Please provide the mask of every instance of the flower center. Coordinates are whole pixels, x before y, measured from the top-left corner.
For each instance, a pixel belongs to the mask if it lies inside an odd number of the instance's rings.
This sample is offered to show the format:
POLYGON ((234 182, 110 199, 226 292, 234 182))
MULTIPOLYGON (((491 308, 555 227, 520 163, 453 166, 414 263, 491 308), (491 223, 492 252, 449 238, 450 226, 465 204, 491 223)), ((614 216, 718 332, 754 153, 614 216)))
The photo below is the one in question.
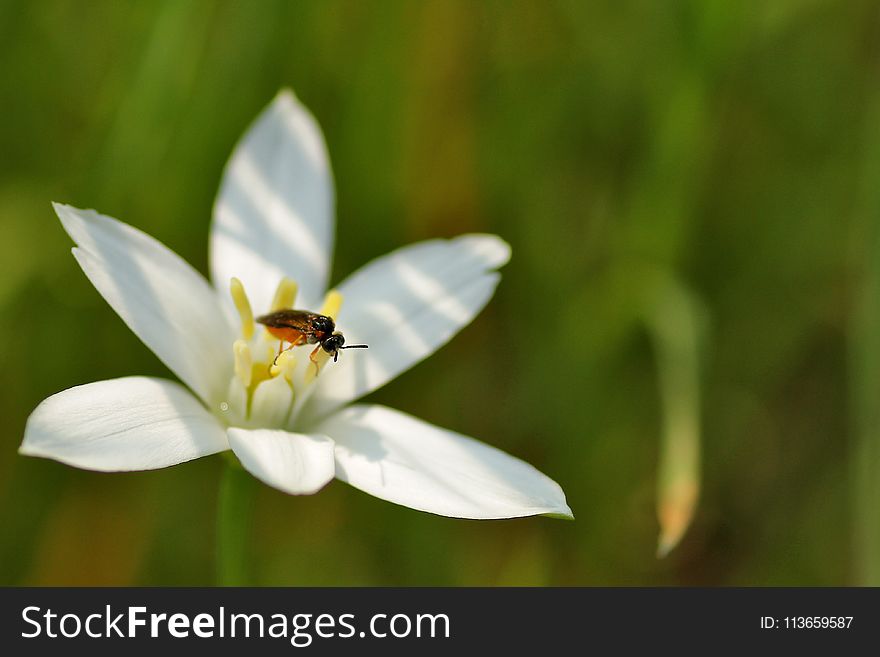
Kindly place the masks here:
MULTIPOLYGON (((331 356, 318 345, 310 344, 292 345, 287 338, 279 339, 277 330, 274 336, 267 327, 257 327, 249 300, 240 279, 232 278, 230 286, 231 296, 240 319, 240 337, 233 342, 234 375, 230 381, 226 400, 220 405, 224 421, 231 426, 274 428, 291 428, 294 420, 313 391, 315 380, 331 356)), ((276 289, 270 312, 293 308, 297 293, 297 284, 289 278, 283 278, 276 289)), ((319 314, 335 319, 341 307, 342 295, 334 289, 326 294, 319 314)))

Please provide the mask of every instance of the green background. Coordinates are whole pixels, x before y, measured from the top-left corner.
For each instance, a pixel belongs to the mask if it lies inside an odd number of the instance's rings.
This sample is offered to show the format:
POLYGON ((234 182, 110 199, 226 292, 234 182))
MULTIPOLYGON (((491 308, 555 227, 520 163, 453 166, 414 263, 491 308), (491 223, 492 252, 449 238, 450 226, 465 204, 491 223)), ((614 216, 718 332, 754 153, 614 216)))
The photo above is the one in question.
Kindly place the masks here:
POLYGON ((260 585, 824 585, 878 583, 880 440, 874 435, 880 387, 880 286, 873 226, 880 217, 880 14, 874 1, 723 1, 313 2, 0 2, 0 585, 200 585, 213 583, 217 492, 224 460, 217 456, 152 473, 98 474, 16 454, 27 416, 43 398, 76 384, 134 374, 170 375, 94 291, 69 254, 71 243, 50 209, 52 200, 93 208, 144 229, 206 273, 209 215, 224 163, 242 131, 282 86, 291 86, 319 120, 326 136, 337 187, 335 282, 378 255, 412 241, 475 231, 498 233, 512 245, 513 256, 491 305, 447 347, 368 398, 486 441, 532 463, 563 485, 575 522, 538 518, 485 522, 441 518, 392 505, 335 481, 316 496, 293 498, 259 484, 249 538, 251 582, 260 585), (657 281, 670 279, 699 307, 703 342, 682 347, 699 354, 704 491, 691 528, 669 557, 657 559, 656 489, 664 413, 660 386, 665 366, 643 308, 657 281))

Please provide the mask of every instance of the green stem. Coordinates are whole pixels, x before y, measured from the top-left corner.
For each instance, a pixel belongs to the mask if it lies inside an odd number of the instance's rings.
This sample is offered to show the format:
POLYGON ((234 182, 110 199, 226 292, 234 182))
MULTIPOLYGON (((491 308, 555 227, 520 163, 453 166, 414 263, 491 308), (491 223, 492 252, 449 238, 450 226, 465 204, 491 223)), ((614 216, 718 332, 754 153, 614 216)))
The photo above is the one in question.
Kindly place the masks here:
POLYGON ((658 470, 657 508, 660 531, 657 554, 665 557, 681 540, 693 518, 699 498, 701 485, 701 405, 700 396, 701 346, 703 339, 705 318, 701 305, 695 296, 679 282, 669 276, 659 275, 654 296, 649 303, 646 314, 646 324, 655 348, 658 367, 658 377, 663 415, 663 429, 661 437, 658 470))
POLYGON ((227 462, 220 485, 218 504, 216 538, 217 542, 216 571, 217 584, 221 586, 244 586, 250 582, 248 565, 250 561, 247 554, 256 486, 256 480, 237 463, 227 462))

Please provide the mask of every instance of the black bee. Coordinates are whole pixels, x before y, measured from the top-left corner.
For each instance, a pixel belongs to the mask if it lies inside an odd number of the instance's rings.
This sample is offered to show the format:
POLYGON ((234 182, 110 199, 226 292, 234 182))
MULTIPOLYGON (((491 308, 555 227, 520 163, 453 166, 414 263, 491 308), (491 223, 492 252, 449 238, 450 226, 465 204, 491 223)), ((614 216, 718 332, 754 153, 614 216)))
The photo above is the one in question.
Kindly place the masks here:
POLYGON ((282 346, 285 341, 290 343, 288 349, 301 344, 318 344, 309 356, 314 363, 318 348, 333 356, 334 363, 338 360, 338 351, 343 349, 360 348, 368 348, 368 345, 350 345, 344 346, 345 339, 342 333, 335 330, 335 321, 330 317, 304 310, 282 309, 256 318, 257 322, 266 326, 270 334, 280 340, 279 355, 283 351, 282 346))

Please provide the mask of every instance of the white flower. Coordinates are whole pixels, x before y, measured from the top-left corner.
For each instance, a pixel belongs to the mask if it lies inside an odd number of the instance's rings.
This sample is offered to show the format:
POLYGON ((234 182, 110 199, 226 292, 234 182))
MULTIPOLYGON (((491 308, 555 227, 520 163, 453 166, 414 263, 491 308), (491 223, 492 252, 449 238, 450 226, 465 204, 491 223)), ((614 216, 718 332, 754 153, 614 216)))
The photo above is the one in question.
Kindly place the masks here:
POLYGON ((54 209, 77 246, 72 252, 89 279, 130 328, 188 387, 159 378, 131 377, 86 384, 59 393, 42 402, 30 416, 20 452, 92 470, 121 471, 162 468, 231 448, 244 467, 264 482, 290 494, 313 494, 335 477, 382 499, 445 516, 484 519, 546 514, 572 517, 561 487, 531 466, 488 445, 377 405, 349 405, 431 354, 474 318, 492 296, 500 276, 495 270, 509 260, 509 246, 493 235, 475 235, 418 243, 373 261, 325 295, 333 238, 333 184, 320 127, 289 90, 283 91, 257 120, 236 148, 224 174, 211 226, 210 251, 213 286, 176 254, 137 229, 95 212, 56 204, 54 209), (279 343, 253 322, 252 308, 259 314, 294 305, 334 317, 349 343, 368 343, 369 349, 341 352, 339 362, 328 364, 323 350, 311 361, 311 344, 284 351, 273 366, 279 343))

